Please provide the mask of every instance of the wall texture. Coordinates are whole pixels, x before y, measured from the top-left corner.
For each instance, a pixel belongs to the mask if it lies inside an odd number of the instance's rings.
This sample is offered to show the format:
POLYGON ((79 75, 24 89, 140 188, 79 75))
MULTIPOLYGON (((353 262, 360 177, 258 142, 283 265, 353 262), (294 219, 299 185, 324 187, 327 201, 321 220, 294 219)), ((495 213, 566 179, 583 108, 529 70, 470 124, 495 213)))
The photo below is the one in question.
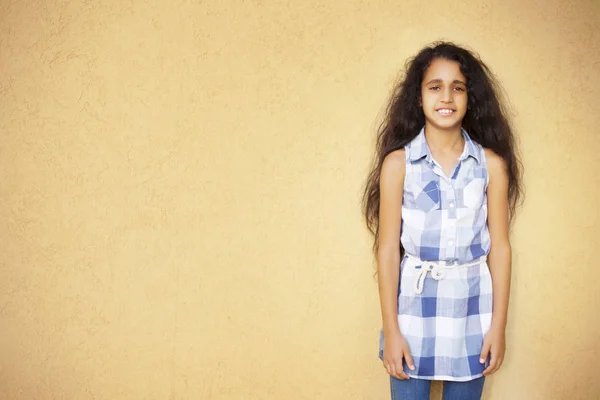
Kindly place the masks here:
POLYGON ((599 268, 593 252, 600 246, 599 158, 600 62, 599 1, 493 2, 401 1, 299 1, 134 0, 116 1, 0 0, 0 399, 240 399, 387 399, 389 387, 385 372, 376 356, 380 317, 370 246, 358 203, 373 149, 374 129, 390 89, 405 59, 431 40, 448 39, 475 49, 500 77, 511 101, 526 169, 527 199, 513 230, 514 272, 505 366, 486 384, 485 399, 600 399, 597 361, 600 357, 599 268))

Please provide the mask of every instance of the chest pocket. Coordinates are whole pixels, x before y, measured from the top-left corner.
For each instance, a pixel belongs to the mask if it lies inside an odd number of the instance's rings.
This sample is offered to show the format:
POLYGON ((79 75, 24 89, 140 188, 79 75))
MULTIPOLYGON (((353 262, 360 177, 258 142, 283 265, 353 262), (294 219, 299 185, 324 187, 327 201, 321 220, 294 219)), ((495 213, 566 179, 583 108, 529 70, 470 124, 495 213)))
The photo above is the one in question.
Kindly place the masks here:
POLYGON ((463 190, 463 201, 465 206, 471 209, 477 209, 481 207, 483 203, 484 198, 485 184, 484 180, 480 178, 475 178, 466 185, 463 190))
POLYGON ((440 209, 441 193, 438 182, 434 181, 425 181, 423 182, 416 182, 413 187, 415 199, 416 207, 418 209, 427 212, 440 209))

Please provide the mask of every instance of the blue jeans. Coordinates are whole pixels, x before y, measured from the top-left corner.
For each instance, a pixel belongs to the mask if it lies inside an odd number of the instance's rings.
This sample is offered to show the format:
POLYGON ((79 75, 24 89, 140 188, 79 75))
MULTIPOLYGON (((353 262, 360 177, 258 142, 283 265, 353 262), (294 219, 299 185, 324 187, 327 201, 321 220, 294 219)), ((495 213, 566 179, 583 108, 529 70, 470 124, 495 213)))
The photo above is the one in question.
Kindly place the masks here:
MULTIPOLYGON (((420 379, 412 378, 408 380, 400 380, 390 375, 391 391, 391 400, 429 400, 430 392, 431 380, 420 379)), ((473 380, 464 382, 443 381, 443 400, 481 400, 485 377, 481 377, 473 380)))

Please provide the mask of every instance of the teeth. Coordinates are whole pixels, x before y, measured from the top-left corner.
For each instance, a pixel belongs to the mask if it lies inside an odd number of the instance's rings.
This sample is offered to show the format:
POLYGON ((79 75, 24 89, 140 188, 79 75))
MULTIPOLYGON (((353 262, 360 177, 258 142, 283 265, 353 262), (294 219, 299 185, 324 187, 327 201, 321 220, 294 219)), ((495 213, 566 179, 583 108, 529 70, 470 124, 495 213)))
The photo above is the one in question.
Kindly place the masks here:
POLYGON ((441 110, 437 110, 437 112, 443 115, 450 115, 453 111, 454 110, 446 109, 439 109, 441 110))

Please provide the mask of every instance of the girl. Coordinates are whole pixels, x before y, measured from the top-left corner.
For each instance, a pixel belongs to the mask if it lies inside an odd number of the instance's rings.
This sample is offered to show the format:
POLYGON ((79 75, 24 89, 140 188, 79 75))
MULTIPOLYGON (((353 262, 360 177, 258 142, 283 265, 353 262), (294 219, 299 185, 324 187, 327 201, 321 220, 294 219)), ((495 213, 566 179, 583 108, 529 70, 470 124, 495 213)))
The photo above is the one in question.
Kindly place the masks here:
POLYGON ((381 333, 379 357, 390 376, 392 399, 429 399, 431 380, 444 380, 443 399, 480 400, 485 377, 497 371, 503 363, 511 267, 511 250, 508 233, 517 202, 521 194, 520 169, 512 130, 499 100, 497 86, 491 72, 481 60, 470 52, 451 43, 439 42, 422 50, 407 65, 405 77, 395 91, 378 134, 376 159, 365 188, 363 203, 367 226, 374 236, 374 251, 377 257, 379 290, 383 325, 381 333))

